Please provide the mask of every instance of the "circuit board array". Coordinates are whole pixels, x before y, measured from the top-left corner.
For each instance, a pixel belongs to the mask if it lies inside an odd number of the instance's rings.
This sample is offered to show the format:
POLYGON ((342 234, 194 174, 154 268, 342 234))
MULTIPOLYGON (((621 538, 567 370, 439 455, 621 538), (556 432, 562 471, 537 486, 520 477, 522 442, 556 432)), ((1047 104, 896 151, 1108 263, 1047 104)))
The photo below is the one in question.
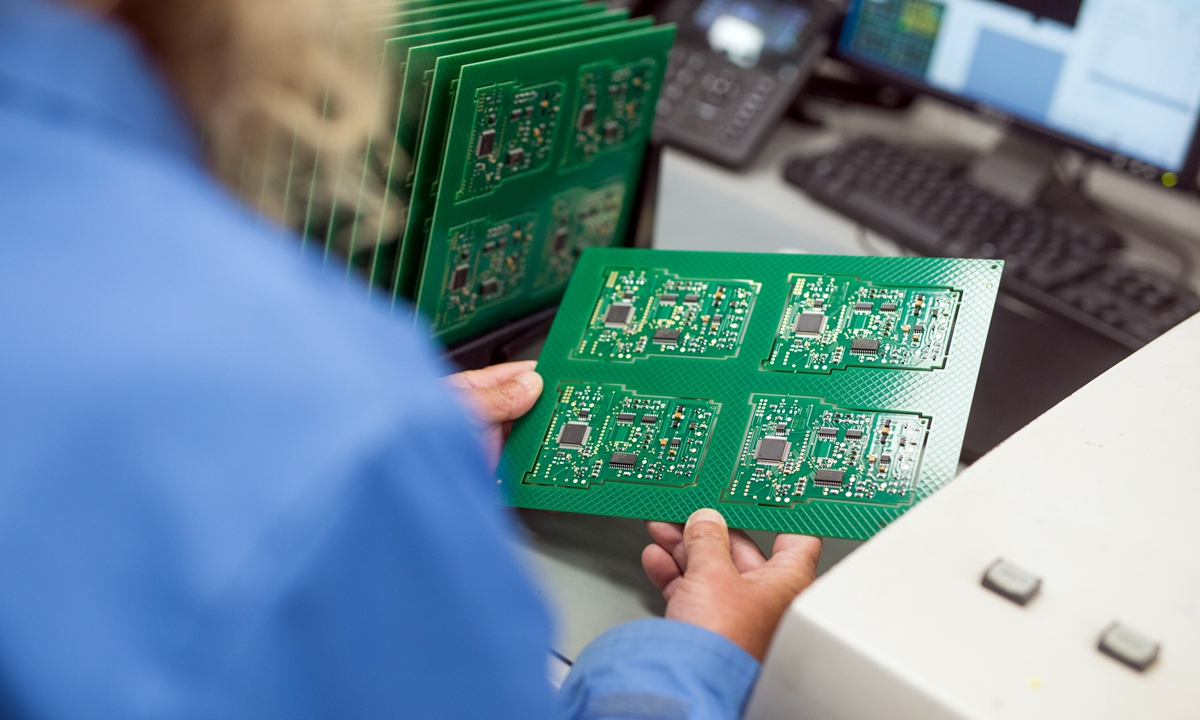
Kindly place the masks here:
POLYGON ((525 507, 680 521, 700 507, 717 507, 735 527, 866 539, 953 477, 1003 264, 979 260, 837 257, 601 249, 584 252, 538 364, 548 388, 530 414, 516 423, 498 472, 510 503, 525 507))
MULTIPOLYGON (((279 144, 293 148, 285 217, 303 236, 302 247, 369 279, 371 293, 389 296, 396 308, 412 302, 437 340, 447 345, 467 340, 559 300, 583 249, 625 243, 674 26, 654 26, 651 18, 630 19, 628 10, 609 10, 603 3, 577 0, 412 0, 331 16, 336 42, 353 42, 366 37, 380 44, 376 103, 388 120, 363 149, 335 156, 296 140, 279 144), (329 175, 339 178, 334 194, 317 191, 329 175)), ((325 100, 331 117, 338 111, 333 87, 325 100)))

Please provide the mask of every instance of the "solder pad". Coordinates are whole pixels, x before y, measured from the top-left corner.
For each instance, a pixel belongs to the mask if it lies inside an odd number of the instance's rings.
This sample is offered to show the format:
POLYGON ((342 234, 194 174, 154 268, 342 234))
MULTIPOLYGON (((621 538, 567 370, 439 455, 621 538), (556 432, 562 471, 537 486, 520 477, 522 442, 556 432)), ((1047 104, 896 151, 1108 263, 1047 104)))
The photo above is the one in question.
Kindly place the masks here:
POLYGON ((498 472, 508 501, 517 506, 680 522, 699 507, 717 507, 734 527, 865 539, 953 478, 1001 272, 1002 262, 929 258, 888 258, 654 251, 604 248, 583 252, 538 364, 548 389, 530 413, 515 424, 498 472), (735 343, 685 345, 685 338, 710 336, 718 291, 725 307, 739 289, 745 302, 735 343), (842 362, 813 361, 814 345, 780 354, 781 346, 795 347, 796 335, 844 348, 842 362), (631 424, 621 404, 636 399, 655 404, 653 424, 631 424), (702 437, 668 424, 680 407, 682 418, 709 411, 702 437), (670 450, 674 441, 698 462, 682 469, 670 450), (905 362, 884 362, 850 351, 856 340, 881 358, 905 362), (914 343, 911 331, 920 321, 924 334, 914 343))

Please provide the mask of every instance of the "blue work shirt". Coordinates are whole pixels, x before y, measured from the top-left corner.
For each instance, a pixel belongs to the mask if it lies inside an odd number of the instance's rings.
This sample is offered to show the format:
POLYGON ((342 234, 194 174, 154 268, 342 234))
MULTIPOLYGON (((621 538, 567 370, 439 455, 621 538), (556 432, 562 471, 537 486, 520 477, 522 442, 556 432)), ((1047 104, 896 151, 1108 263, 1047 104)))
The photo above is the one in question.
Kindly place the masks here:
POLYGON ((530 582, 509 548, 514 533, 478 444, 478 432, 437 377, 447 372, 410 319, 368 304, 362 287, 301 257, 292 238, 264 225, 206 174, 191 129, 130 37, 118 27, 41 0, 0 0, 0 577, 0 718, 411 718, 517 720, 564 717, 648 720, 736 717, 759 669, 754 660, 730 641, 697 627, 664 620, 639 621, 608 631, 583 652, 557 696, 544 678, 551 623, 530 582))

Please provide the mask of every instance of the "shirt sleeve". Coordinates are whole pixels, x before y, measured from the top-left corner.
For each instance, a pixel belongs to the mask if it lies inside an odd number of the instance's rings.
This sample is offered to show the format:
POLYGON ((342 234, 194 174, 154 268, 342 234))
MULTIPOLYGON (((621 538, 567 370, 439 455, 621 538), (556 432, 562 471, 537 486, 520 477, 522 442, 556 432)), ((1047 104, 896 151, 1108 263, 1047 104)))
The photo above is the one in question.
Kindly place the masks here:
POLYGON ((730 640, 697 626, 665 619, 651 619, 626 623, 604 633, 583 650, 563 684, 559 695, 565 716, 573 720, 723 720, 739 718, 760 670, 760 663, 730 640))

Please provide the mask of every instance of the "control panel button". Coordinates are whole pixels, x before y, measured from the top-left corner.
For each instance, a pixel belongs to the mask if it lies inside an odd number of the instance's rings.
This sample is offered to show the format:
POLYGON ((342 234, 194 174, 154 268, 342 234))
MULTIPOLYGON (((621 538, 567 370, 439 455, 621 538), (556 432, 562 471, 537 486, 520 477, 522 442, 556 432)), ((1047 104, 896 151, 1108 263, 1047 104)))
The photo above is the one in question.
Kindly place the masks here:
POLYGON ((1041 579, 1029 572, 1013 564, 1002 559, 997 559, 985 572, 982 579, 982 586, 1023 607, 1038 593, 1041 585, 1041 579))
POLYGON ((1101 636, 1097 648, 1103 653, 1140 672, 1148 668, 1157 659, 1161 645, 1157 642, 1119 622, 1113 622, 1101 636))

